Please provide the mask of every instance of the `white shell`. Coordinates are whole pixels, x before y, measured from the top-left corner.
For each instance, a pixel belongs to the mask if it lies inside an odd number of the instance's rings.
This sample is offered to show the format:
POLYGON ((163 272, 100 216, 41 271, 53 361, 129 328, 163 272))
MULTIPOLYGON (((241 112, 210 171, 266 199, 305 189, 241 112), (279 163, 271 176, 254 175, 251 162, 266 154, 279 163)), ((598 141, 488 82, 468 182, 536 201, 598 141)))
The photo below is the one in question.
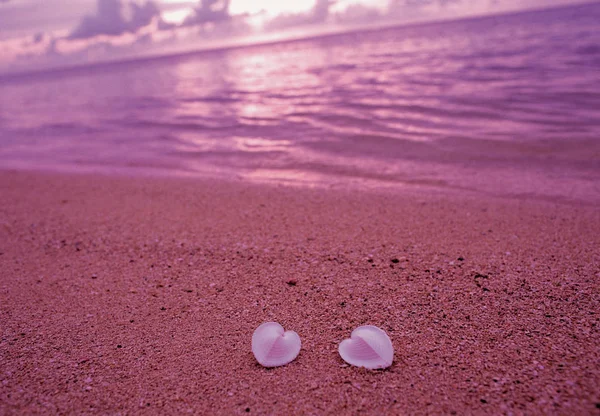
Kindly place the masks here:
POLYGON ((285 331, 281 325, 275 322, 268 322, 260 325, 254 332, 252 339, 252 351, 255 357, 260 364, 266 367, 275 367, 287 364, 294 360, 299 354, 301 347, 301 343, 299 335, 293 331, 285 331))
POLYGON ((392 365, 394 352, 392 343, 386 332, 375 326, 368 325, 356 328, 352 333, 350 339, 343 340, 339 346, 339 353, 343 360, 349 364, 359 367, 364 367, 368 369, 381 369, 386 368, 392 365))

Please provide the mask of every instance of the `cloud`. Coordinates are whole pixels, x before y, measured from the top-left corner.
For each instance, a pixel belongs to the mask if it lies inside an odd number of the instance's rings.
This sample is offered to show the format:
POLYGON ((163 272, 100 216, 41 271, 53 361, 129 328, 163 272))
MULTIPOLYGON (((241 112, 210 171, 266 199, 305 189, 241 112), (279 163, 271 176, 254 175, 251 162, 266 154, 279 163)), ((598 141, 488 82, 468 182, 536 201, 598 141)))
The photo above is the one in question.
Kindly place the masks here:
POLYGON ((112 59, 118 59, 170 50, 190 49, 198 46, 198 35, 202 34, 202 40, 207 42, 222 41, 247 29, 243 19, 229 16, 229 0, 202 0, 196 8, 191 9, 190 17, 184 24, 178 25, 165 22, 161 16, 161 11, 154 0, 96 0, 96 10, 95 14, 82 17, 74 29, 61 35, 40 32, 4 44, 0 41, 0 64, 12 64, 13 68, 70 65, 112 59))
POLYGON ((293 27, 313 25, 326 22, 330 14, 330 9, 336 2, 336 0, 316 0, 315 4, 311 10, 305 13, 284 14, 275 17, 265 24, 265 30, 279 30, 293 27))
MULTIPOLYGON (((430 15, 438 15, 447 10, 449 6, 466 2, 463 0, 391 0, 388 7, 388 16, 395 18, 412 18, 430 15)), ((487 3, 483 0, 479 0, 478 4, 487 3)))
POLYGON ((374 23, 383 18, 382 12, 377 8, 364 5, 360 3, 356 3, 350 5, 341 11, 334 14, 334 19, 336 23, 353 25, 354 24, 359 24, 374 23))
MULTIPOLYGON (((225 41, 235 35, 243 34, 248 27, 243 18, 228 15, 229 0, 201 0, 198 6, 190 10, 190 18, 180 25, 165 22, 161 16, 161 10, 153 0, 96 0, 96 13, 82 18, 77 26, 65 35, 57 36, 39 33, 28 38, 26 42, 14 43, 10 50, 12 58, 15 67, 38 66, 61 66, 118 59, 144 55, 197 48, 200 34, 202 42, 210 43, 225 41)), ((7 55, 0 57, 0 65, 7 55)), ((3 50, 0 43, 0 55, 3 50)))
MULTIPOLYGON (((34 44, 38 44, 44 41, 45 37, 46 37, 44 33, 43 32, 39 32, 35 34, 34 33, 32 41, 34 44)), ((5 0, 7 1, 9 0, 5 0)))
POLYGON ((183 26, 202 25, 208 23, 218 24, 219 23, 225 22, 231 19, 229 12, 230 0, 201 0, 199 6, 193 9, 193 12, 184 21, 183 26))
POLYGON ((71 33, 68 37, 70 39, 85 39, 94 37, 100 35, 119 36, 125 33, 135 33, 140 29, 149 25, 155 19, 160 19, 160 11, 157 5, 153 1, 149 0, 141 5, 136 3, 130 2, 125 6, 121 0, 97 0, 97 11, 95 15, 84 17, 80 23, 71 33), (124 17, 125 12, 128 12, 129 18, 124 17))
POLYGON ((166 23, 160 15, 175 4, 185 14, 185 8, 176 2, 167 5, 161 0, 73 0, 67 9, 58 7, 64 0, 44 0, 44 8, 28 9, 25 5, 38 5, 37 0, 0 0, 0 26, 3 30, 14 29, 10 37, 0 38, 0 72, 55 67, 156 54, 182 52, 208 46, 223 46, 240 40, 254 29, 253 36, 262 27, 265 31, 270 32, 296 27, 307 33, 304 27, 320 28, 332 23, 332 28, 350 27, 354 25, 377 25, 431 20, 518 9, 535 6, 546 7, 552 5, 573 3, 577 0, 313 0, 313 7, 307 11, 272 16, 267 11, 232 15, 230 8, 231 0, 200 0, 191 3, 187 19, 179 20, 182 24, 166 23), (42 26, 40 17, 54 12, 61 15, 69 14, 68 24, 59 28, 42 26), (82 18, 89 8, 95 1, 97 10, 93 15, 82 18), (27 15, 36 26, 24 26, 27 15), (64 29, 75 26, 72 30, 64 29))
POLYGON ((387 17, 399 22, 408 21, 415 19, 419 20, 423 19, 456 18, 469 16, 536 8, 541 8, 573 4, 580 2, 582 0, 391 0, 388 7, 387 17))

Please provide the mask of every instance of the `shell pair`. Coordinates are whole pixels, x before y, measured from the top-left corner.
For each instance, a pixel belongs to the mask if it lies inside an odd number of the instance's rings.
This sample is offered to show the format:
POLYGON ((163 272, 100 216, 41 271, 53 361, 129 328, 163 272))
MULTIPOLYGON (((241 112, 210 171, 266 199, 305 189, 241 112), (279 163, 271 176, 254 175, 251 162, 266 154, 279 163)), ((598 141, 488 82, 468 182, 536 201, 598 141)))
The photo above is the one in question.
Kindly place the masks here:
MULTIPOLYGON (((356 328, 351 334, 350 338, 342 341, 338 349, 341 358, 350 365, 372 369, 382 369, 392 366, 394 350, 390 339, 386 332, 375 326, 367 325, 356 328)), ((268 322, 260 325, 254 332, 252 339, 252 352, 259 363, 266 367, 278 367, 289 363, 297 357, 301 348, 301 341, 299 335, 293 331, 285 331, 281 325, 275 322, 268 322)))

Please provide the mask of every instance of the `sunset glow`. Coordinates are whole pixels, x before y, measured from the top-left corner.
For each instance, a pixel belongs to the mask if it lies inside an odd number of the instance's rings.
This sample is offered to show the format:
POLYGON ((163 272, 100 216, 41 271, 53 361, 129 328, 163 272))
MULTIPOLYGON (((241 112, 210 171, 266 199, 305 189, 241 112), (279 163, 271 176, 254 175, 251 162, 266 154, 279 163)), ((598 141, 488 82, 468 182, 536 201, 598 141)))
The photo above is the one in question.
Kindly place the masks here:
POLYGON ((275 16, 281 14, 288 14, 305 12, 314 7, 315 0, 284 1, 278 0, 231 0, 230 11, 231 15, 246 14, 255 14, 263 12, 271 16, 275 16))
POLYGON ((162 17, 165 22, 175 24, 181 24, 190 13, 190 9, 185 8, 183 9, 178 9, 174 10, 166 11, 162 13, 162 17))
POLYGON ((144 55, 206 48, 210 44, 250 43, 280 40, 285 38, 312 36, 330 31, 343 31, 361 27, 443 20, 576 3, 583 0, 506 0, 500 1, 456 0, 296 0, 292 1, 274 0, 45 0, 39 3, 32 0, 0 0, 0 73, 65 66, 144 55), (35 2, 37 7, 30 7, 35 2))

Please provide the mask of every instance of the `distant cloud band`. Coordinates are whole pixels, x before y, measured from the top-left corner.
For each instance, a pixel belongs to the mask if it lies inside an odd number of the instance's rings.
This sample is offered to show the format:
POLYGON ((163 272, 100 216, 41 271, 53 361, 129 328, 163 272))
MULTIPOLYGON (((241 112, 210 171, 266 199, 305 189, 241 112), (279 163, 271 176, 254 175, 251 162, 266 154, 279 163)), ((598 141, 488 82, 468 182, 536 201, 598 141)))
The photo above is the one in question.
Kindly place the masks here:
POLYGON ((126 33, 134 33, 138 30, 150 24, 154 18, 160 18, 160 10, 156 4, 152 1, 147 1, 142 5, 130 2, 127 7, 131 17, 127 20, 124 16, 124 12, 127 10, 121 0, 97 0, 97 14, 93 16, 86 16, 69 36, 69 39, 84 39, 94 37, 100 35, 106 35, 117 36, 126 33))

